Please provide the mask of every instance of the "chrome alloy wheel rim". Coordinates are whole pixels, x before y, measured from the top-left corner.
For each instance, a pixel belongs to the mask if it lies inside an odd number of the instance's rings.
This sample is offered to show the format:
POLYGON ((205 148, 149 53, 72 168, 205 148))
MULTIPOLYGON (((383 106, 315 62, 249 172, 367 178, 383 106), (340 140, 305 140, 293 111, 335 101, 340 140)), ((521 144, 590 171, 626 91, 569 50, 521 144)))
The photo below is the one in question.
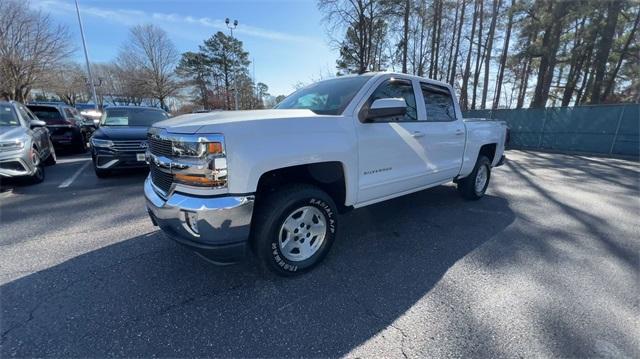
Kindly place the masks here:
POLYGON ((297 262, 303 261, 311 257, 317 252, 324 242, 327 234, 327 223, 325 215, 317 208, 312 206, 305 206, 295 210, 289 214, 281 226, 278 237, 278 242, 280 251, 284 257, 290 261, 297 262))
POLYGON ((42 177, 42 170, 40 166, 40 158, 36 151, 32 149, 31 153, 31 157, 32 163, 35 169, 34 175, 37 179, 42 177))
POLYGON ((478 170, 476 175, 475 182, 475 189, 476 193, 482 193, 486 185, 488 177, 488 170, 486 165, 482 165, 478 170))

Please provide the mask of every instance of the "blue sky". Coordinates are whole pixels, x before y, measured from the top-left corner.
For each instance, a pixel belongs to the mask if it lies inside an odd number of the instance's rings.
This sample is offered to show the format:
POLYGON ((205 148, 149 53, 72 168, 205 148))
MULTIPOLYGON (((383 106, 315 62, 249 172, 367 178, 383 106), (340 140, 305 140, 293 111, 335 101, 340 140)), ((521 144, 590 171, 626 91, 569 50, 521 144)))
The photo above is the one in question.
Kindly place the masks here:
MULTIPOLYGON (((105 1, 91 0, 79 0, 91 62, 106 62, 114 59, 121 45, 127 38, 129 27, 137 24, 152 23, 166 30, 180 52, 197 50, 202 41, 219 30, 226 31, 224 18, 238 19, 239 24, 233 35, 241 40, 255 63, 255 76, 257 81, 267 83, 272 95, 287 94, 293 91, 293 86, 298 82, 309 82, 328 72, 334 73, 337 53, 329 46, 325 28, 321 22, 322 14, 318 11, 315 0, 207 0, 194 1, 166 0, 136 0, 132 1, 118 0, 105 1)), ((72 40, 78 42, 74 60, 84 62, 74 4, 73 0, 31 0, 30 5, 50 14, 54 21, 66 25, 72 34, 72 40)))

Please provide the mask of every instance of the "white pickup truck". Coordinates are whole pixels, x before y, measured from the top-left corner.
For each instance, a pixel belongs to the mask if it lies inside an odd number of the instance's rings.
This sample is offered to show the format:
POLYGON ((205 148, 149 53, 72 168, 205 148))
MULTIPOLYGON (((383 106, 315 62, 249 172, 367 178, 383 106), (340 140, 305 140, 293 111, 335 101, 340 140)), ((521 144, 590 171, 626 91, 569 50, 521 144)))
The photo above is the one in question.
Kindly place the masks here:
POLYGON ((200 113, 180 116, 157 123, 149 130, 147 155, 150 171, 144 187, 148 211, 153 222, 176 241, 189 247, 206 259, 216 263, 230 263, 240 260, 250 248, 264 267, 282 275, 293 275, 307 271, 319 263, 330 249, 339 229, 339 213, 453 181, 465 198, 475 200, 483 196, 489 183, 491 168, 503 164, 507 128, 504 122, 477 119, 463 120, 454 92, 448 84, 404 74, 368 73, 362 75, 341 77, 319 82, 296 91, 271 110, 200 113))

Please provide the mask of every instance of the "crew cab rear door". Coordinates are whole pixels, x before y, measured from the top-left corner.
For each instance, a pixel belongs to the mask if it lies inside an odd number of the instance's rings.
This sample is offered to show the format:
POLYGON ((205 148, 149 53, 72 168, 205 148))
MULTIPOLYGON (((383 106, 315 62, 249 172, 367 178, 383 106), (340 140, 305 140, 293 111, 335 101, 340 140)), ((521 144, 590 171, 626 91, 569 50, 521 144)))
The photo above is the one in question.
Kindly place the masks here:
POLYGON ((456 100, 449 88, 444 86, 420 81, 419 103, 424 105, 424 111, 419 111, 420 121, 423 125, 424 136, 421 141, 430 164, 429 178, 432 183, 450 180, 458 175, 461 167, 465 147, 466 135, 465 126, 461 114, 457 112, 456 100))

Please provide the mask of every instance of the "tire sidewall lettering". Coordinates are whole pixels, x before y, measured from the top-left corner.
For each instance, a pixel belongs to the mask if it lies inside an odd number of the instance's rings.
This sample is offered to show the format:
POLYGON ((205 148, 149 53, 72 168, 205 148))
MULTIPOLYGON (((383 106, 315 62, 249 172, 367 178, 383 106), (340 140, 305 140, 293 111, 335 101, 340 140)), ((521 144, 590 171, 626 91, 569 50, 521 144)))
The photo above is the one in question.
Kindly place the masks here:
POLYGON ((329 229, 333 235, 335 233, 336 228, 335 223, 334 214, 331 208, 325 201, 318 199, 314 198, 310 198, 308 203, 322 210, 327 218, 327 220, 329 225, 329 229))
MULTIPOLYGON (((327 218, 328 226, 329 230, 327 234, 332 236, 335 235, 336 229, 336 224, 334 211, 332 209, 325 201, 313 197, 304 201, 307 203, 321 210, 327 218)), ((291 272, 295 272, 299 270, 299 266, 287 262, 280 253, 277 241, 278 241, 277 236, 274 235, 271 244, 271 253, 274 263, 283 270, 291 272)))

